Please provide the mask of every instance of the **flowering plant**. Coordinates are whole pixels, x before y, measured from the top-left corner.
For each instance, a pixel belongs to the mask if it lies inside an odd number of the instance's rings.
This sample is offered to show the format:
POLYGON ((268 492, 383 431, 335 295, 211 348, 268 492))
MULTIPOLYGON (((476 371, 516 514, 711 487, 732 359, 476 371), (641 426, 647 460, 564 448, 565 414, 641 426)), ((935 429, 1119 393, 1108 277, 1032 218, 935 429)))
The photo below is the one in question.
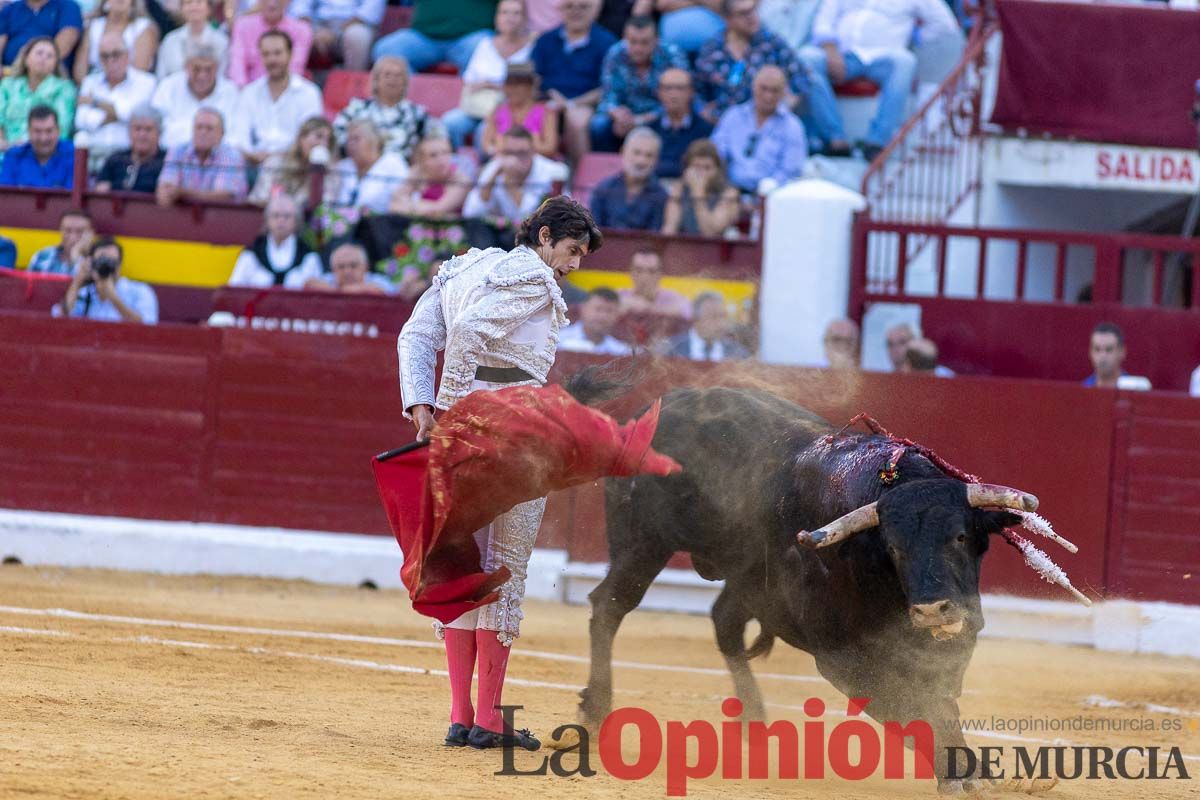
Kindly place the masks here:
POLYGON ((431 221, 414 219, 409 223, 404 237, 393 243, 390 255, 376 263, 375 270, 394 283, 398 283, 417 274, 423 280, 427 280, 434 261, 447 255, 458 255, 467 251, 470 247, 462 221, 431 221))
POLYGON ((360 209, 349 206, 339 206, 324 202, 314 209, 308 226, 302 234, 303 241, 313 249, 318 250, 328 241, 350 235, 361 216, 360 209))

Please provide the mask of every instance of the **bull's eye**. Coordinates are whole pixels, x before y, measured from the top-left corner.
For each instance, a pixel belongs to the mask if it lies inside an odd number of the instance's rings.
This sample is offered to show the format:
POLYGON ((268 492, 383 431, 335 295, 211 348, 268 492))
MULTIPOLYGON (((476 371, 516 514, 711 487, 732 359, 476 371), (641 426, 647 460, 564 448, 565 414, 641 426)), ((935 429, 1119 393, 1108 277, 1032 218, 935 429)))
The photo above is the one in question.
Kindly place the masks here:
POLYGON ((958 534, 957 541, 960 544, 965 544, 967 538, 964 532, 963 534, 958 534))

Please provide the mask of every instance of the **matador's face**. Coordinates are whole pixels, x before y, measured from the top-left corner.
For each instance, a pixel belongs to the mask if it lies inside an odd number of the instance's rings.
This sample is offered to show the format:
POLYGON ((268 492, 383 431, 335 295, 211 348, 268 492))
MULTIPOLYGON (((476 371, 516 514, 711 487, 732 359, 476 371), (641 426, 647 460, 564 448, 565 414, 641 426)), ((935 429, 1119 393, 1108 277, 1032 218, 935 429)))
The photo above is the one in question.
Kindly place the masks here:
POLYGON ((548 229, 543 228, 543 234, 540 238, 543 244, 538 248, 539 255, 554 271, 556 280, 561 280, 569 273, 579 268, 582 259, 588 252, 588 241, 584 239, 571 239, 567 237, 551 244, 548 229))

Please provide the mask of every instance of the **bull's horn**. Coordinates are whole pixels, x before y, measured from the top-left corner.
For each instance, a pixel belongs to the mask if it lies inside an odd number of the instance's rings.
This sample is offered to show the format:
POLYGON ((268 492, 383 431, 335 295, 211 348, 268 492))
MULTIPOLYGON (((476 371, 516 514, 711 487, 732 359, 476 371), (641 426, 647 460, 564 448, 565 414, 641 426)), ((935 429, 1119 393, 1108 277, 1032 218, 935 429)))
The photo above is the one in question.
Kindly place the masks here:
POLYGON ((815 532, 802 531, 797 534, 798 544, 809 549, 827 547, 844 540, 864 530, 877 526, 879 522, 877 503, 873 503, 863 506, 833 521, 815 532))
POLYGON ((1037 510, 1039 503, 1038 498, 1034 495, 1004 486, 980 483, 966 485, 968 502, 971 507, 1001 507, 1030 512, 1037 510))

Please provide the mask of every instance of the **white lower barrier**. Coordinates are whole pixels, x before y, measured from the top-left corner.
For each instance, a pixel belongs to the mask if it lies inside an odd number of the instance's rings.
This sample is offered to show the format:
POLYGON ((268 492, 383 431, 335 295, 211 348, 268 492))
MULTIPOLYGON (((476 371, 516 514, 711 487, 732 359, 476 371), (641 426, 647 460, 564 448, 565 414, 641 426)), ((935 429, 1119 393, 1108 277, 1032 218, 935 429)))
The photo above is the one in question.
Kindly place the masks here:
MULTIPOLYGON (((400 550, 392 537, 199 523, 154 521, 0 509, 0 559, 16 558, 23 564, 144 571, 167 574, 208 574, 308 580, 320 583, 359 585, 369 582, 381 588, 399 588, 400 550)), ((1105 650, 1200 658, 1200 606, 1128 600, 1102 600, 1089 609, 1070 601, 1044 600, 985 594, 982 599, 987 624, 983 636, 1091 646, 1105 650)), ((528 570, 527 597, 586 605, 587 595, 606 575, 607 564, 569 562, 562 550, 535 549, 528 570)), ((723 584, 704 580, 691 570, 667 569, 660 574, 640 606, 645 609, 705 614, 723 584)))

